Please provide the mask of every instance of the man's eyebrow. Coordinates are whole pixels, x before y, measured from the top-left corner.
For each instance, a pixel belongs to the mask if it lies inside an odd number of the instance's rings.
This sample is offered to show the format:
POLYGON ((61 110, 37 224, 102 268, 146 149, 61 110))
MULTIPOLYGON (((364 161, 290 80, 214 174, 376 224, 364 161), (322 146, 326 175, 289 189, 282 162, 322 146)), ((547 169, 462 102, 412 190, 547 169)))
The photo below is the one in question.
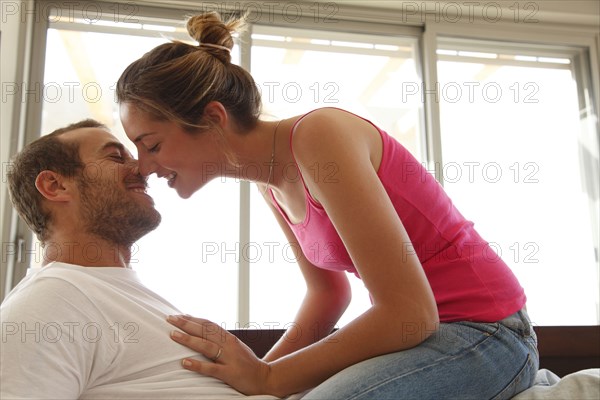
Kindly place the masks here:
POLYGON ((125 150, 125 146, 121 143, 117 141, 110 141, 102 146, 101 151, 103 151, 112 147, 115 147, 122 152, 125 150))
POLYGON ((141 141, 144 137, 155 134, 157 132, 146 132, 148 133, 143 133, 138 136, 134 139, 134 143, 137 143, 141 141))

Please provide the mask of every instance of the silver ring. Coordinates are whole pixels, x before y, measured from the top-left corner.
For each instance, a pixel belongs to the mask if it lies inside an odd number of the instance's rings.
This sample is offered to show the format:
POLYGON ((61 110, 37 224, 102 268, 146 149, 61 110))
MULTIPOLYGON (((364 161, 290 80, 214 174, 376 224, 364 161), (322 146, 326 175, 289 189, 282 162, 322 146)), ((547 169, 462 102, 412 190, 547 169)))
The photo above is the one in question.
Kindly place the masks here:
POLYGON ((212 357, 212 362, 215 362, 221 357, 223 349, 224 348, 220 347, 215 357, 213 359, 212 357))

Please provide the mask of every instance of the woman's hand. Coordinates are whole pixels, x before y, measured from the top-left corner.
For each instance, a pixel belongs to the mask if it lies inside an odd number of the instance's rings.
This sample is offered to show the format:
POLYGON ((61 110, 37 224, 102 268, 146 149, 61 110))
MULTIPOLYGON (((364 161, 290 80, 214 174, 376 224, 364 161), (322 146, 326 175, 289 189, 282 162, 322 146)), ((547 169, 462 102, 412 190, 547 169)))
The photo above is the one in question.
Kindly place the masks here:
POLYGON ((252 350, 231 333, 217 325, 207 320, 184 315, 168 316, 167 321, 183 331, 171 331, 171 339, 205 356, 210 361, 201 361, 187 358, 182 361, 183 368, 205 375, 214 377, 228 384, 245 395, 270 394, 267 389, 267 382, 270 371, 269 364, 256 357, 252 350))

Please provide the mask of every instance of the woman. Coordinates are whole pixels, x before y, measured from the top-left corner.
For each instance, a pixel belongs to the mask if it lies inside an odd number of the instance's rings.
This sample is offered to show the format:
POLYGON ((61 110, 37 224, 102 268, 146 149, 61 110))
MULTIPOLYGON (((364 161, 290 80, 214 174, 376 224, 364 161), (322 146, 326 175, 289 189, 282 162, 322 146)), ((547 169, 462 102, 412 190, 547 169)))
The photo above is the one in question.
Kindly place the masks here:
POLYGON ((220 327, 208 321, 185 316, 171 317, 170 321, 186 333, 173 334, 173 339, 207 356, 211 361, 183 360, 185 368, 218 378, 246 394, 272 394, 280 397, 314 388, 305 398, 323 399, 446 398, 508 398, 530 386, 538 366, 535 336, 524 310, 525 294, 512 272, 456 209, 439 184, 404 147, 371 122, 341 109, 325 108, 276 122, 260 120, 260 95, 251 75, 231 62, 232 35, 240 21, 223 22, 215 12, 189 18, 187 25, 189 34, 200 43, 196 46, 178 42, 160 45, 129 66, 118 80, 117 93, 123 127, 138 149, 141 174, 163 176, 182 198, 187 198, 217 176, 229 176, 254 181, 273 212, 291 245, 303 251, 297 260, 307 284, 307 293, 294 321, 293 341, 285 335, 262 360, 220 327), (370 294, 372 306, 352 322, 329 335, 351 298, 346 270, 361 278, 370 294), (290 164, 296 169, 302 179, 289 179, 290 164), (327 169, 329 180, 314 168, 327 169), (320 336, 312 334, 316 323, 320 336), (256 165, 265 166, 256 175, 256 165))

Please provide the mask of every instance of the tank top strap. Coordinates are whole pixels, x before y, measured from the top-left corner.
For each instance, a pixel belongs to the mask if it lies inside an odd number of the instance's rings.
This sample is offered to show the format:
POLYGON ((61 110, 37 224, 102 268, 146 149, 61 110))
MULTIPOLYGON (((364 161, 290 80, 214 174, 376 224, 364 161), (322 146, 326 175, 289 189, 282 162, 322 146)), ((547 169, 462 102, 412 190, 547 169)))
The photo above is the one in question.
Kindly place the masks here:
MULTIPOLYGON (((306 197, 311 204, 316 207, 321 209, 323 207, 311 195, 307 187, 298 165, 293 149, 292 142, 295 131, 300 121, 310 114, 323 108, 319 108, 310 111, 299 117, 294 123, 291 128, 289 143, 290 149, 295 166, 302 182, 306 197)), ((384 159, 387 156, 386 149, 391 138, 387 133, 371 121, 350 111, 335 107, 326 107, 332 109, 339 110, 359 118, 370 124, 378 131, 383 142, 383 155, 384 159)), ((383 164, 383 158, 382 159, 383 164)))
POLYGON ((297 162, 294 152, 292 142, 294 133, 299 122, 305 117, 313 112, 318 110, 317 108, 306 113, 298 118, 294 123, 291 128, 289 139, 289 145, 292 156, 298 175, 300 178, 304 189, 305 195, 308 200, 312 205, 321 209, 321 205, 313 198, 308 189, 297 162))

